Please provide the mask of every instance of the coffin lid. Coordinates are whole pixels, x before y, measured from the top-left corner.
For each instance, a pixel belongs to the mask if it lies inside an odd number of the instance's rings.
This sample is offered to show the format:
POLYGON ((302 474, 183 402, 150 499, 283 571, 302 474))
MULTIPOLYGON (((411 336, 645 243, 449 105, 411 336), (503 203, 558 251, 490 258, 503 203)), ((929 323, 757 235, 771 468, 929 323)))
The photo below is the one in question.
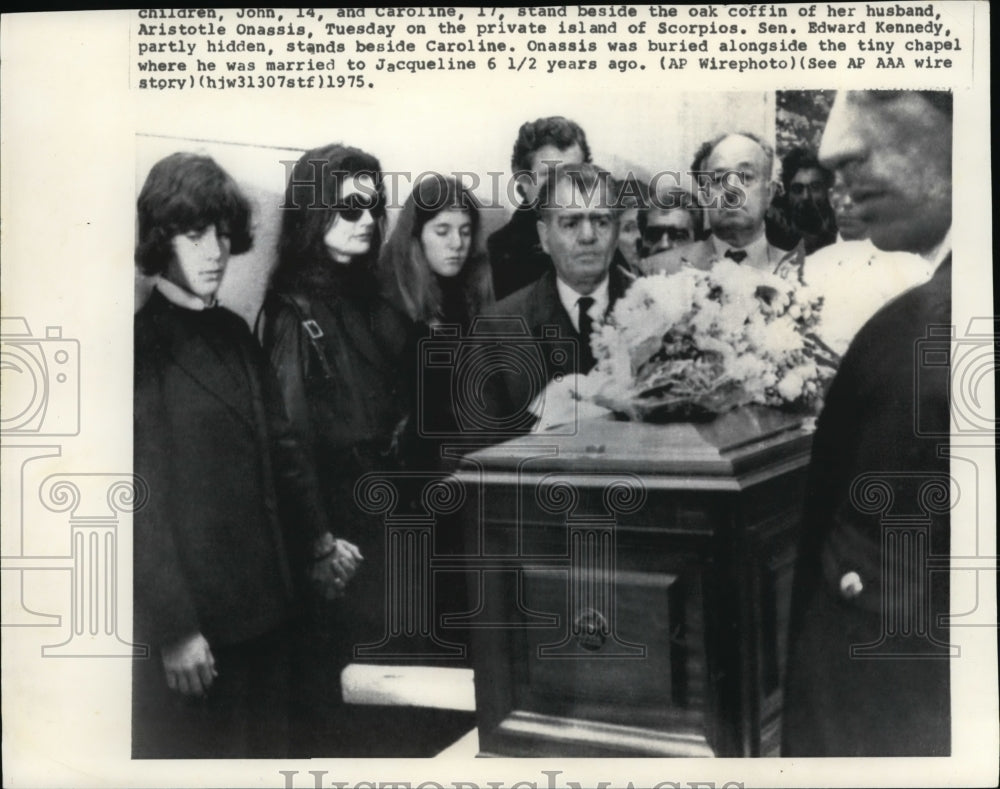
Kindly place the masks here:
POLYGON ((804 417, 758 406, 747 406, 721 415, 710 421, 661 424, 619 421, 610 416, 581 420, 574 431, 571 427, 517 437, 505 443, 472 453, 469 457, 486 469, 496 470, 601 472, 626 471, 677 477, 704 476, 734 477, 795 461, 807 463, 813 428, 804 417))

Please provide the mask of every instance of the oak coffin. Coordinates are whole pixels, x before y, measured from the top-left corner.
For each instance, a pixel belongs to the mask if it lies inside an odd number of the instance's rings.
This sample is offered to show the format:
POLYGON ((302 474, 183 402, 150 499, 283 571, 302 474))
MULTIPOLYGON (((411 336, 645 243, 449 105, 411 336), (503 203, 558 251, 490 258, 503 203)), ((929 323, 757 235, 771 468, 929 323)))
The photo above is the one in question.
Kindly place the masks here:
POLYGON ((777 756, 789 591, 811 436, 801 419, 766 409, 747 408, 701 423, 655 425, 602 419, 583 421, 563 435, 529 435, 467 455, 457 475, 468 495, 460 512, 472 611, 444 617, 443 625, 470 628, 481 753, 502 756, 777 756))

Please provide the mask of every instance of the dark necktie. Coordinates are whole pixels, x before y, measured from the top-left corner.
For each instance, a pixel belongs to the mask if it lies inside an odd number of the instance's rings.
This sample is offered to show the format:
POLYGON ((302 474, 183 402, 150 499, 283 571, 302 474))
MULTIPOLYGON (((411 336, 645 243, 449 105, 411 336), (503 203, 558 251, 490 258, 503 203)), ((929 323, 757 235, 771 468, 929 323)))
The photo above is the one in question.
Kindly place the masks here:
POLYGON ((726 250, 723 256, 730 258, 736 263, 740 263, 748 257, 748 253, 744 250, 733 249, 731 248, 726 250))
POLYGON ((592 321, 587 311, 595 304, 593 297, 585 296, 578 299, 578 320, 580 344, 580 372, 586 374, 597 364, 591 348, 592 321))

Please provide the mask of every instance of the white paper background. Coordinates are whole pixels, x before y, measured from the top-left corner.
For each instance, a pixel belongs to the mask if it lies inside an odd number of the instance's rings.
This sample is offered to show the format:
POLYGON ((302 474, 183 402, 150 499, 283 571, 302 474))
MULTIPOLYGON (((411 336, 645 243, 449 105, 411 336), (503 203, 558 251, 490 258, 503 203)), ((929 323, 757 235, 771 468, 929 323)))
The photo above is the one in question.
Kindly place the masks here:
MULTIPOLYGON (((130 89, 130 15, 127 11, 4 15, 0 32, 2 264, 2 315, 26 317, 36 335, 53 325, 81 344, 81 433, 72 437, 11 443, 61 445, 61 456, 44 462, 44 473, 129 472, 131 464, 134 197, 148 167, 162 154, 200 144, 263 193, 280 192, 285 174, 277 158, 297 158, 296 150, 341 139, 377 153, 386 169, 508 170, 511 144, 521 121, 543 115, 566 114, 584 126, 599 164, 614 154, 644 166, 686 167, 699 140, 734 125, 772 134, 774 88, 918 87, 953 88, 955 95, 954 322, 961 335, 971 316, 991 316, 991 246, 988 4, 937 3, 936 7, 969 48, 968 66, 948 71, 890 71, 860 80, 845 69, 823 73, 618 73, 600 71, 551 75, 483 71, 402 78, 366 91, 144 92, 130 89), (288 153, 259 146, 288 146, 288 153)), ((128 659, 42 659, 40 646, 64 641, 68 620, 68 572, 29 573, 25 594, 36 610, 64 614, 61 628, 3 628, 3 749, 5 786, 285 786, 278 769, 301 770, 296 786, 312 786, 309 769, 330 769, 323 781, 403 781, 533 782, 547 787, 543 769, 563 771, 554 781, 649 786, 661 781, 781 786, 906 784, 967 786, 992 782, 997 765, 995 578, 984 572, 976 604, 973 572, 953 572, 953 606, 978 605, 984 627, 952 630, 963 651, 953 667, 954 757, 946 760, 709 760, 543 760, 287 762, 130 762, 128 659)), ((954 472, 965 492, 953 515, 955 551, 996 556, 992 455, 981 451, 978 478, 971 464, 955 464, 954 472), (979 544, 970 540, 979 521, 979 544)), ((25 546, 40 555, 68 555, 66 517, 53 515, 24 500, 25 546)), ((232 306, 249 318, 263 280, 252 274, 227 286, 232 306)), ((121 590, 131 589, 129 529, 121 528, 119 544, 121 590)), ((4 472, 5 519, 18 480, 4 472)), ((120 622, 131 621, 129 594, 121 595, 120 622)), ((13 526, 5 520, 5 554, 13 526)))

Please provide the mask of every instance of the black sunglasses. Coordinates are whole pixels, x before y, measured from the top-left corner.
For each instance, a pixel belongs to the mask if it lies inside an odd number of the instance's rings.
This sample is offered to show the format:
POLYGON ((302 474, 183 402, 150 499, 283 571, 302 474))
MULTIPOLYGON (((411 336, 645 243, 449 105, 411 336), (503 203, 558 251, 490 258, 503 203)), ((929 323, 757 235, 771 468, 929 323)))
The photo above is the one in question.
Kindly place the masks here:
POLYGON ((684 241, 691 240, 691 233, 687 229, 681 228, 658 226, 647 226, 643 232, 643 240, 651 245, 658 243, 665 235, 672 241, 684 241))
POLYGON ((332 210, 348 222, 356 222, 361 219, 365 211, 369 212, 374 219, 379 219, 385 215, 385 208, 379 196, 365 195, 355 193, 350 195, 341 202, 332 206, 332 210))

